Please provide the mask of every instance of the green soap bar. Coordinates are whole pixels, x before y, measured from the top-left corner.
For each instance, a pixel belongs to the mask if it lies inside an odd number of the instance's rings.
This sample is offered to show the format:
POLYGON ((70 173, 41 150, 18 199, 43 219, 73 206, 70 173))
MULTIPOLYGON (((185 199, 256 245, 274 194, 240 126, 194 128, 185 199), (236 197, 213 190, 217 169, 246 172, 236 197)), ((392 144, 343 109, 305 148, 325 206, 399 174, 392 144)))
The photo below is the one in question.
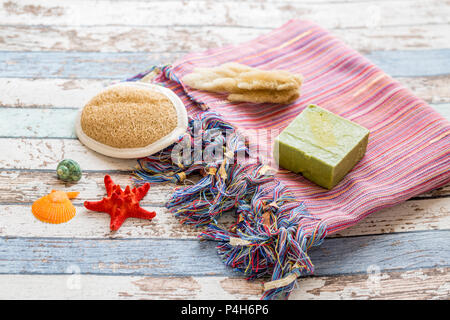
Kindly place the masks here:
POLYGON ((327 189, 332 189, 356 164, 364 156, 368 142, 369 130, 355 123, 314 105, 310 105, 292 121, 275 140, 274 154, 280 166, 296 173, 300 173, 306 178, 327 189))

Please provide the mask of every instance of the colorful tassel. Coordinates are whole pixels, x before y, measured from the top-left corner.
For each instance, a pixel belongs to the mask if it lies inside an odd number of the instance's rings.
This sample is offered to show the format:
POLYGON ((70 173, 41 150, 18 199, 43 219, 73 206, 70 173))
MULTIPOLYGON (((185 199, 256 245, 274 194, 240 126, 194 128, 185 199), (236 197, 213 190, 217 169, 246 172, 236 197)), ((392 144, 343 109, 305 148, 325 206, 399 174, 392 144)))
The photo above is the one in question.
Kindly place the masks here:
MULTIPOLYGON (((248 143, 231 125, 223 121, 218 114, 211 112, 203 112, 197 119, 190 119, 187 134, 176 143, 157 154, 138 161, 139 168, 135 173, 134 181, 138 186, 145 183, 172 182, 182 182, 194 172, 203 176, 197 183, 177 188, 165 205, 183 223, 198 227, 206 226, 205 230, 198 236, 202 240, 218 241, 217 250, 225 264, 242 272, 250 279, 271 276, 271 281, 265 283, 263 299, 272 299, 287 298, 295 285, 297 277, 312 273, 314 268, 306 252, 310 247, 320 244, 326 235, 326 229, 323 222, 309 214, 303 203, 297 201, 284 185, 275 179, 267 166, 254 161, 250 158, 248 143), (219 227, 219 218, 226 213, 235 214, 236 222, 227 229, 219 227)), ((171 73, 167 66, 161 69, 165 77, 170 77, 171 73)))

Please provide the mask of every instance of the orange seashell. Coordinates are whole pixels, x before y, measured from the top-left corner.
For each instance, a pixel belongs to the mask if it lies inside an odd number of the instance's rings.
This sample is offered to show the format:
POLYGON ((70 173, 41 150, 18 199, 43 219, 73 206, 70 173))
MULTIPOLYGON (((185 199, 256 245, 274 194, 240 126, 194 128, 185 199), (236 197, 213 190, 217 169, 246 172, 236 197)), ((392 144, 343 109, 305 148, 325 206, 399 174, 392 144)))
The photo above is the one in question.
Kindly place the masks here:
POLYGON ((63 223, 69 221, 75 216, 76 210, 74 206, 70 200, 76 197, 80 193, 76 192, 67 192, 51 190, 53 191, 51 193, 35 201, 32 206, 32 212, 37 219, 44 222, 55 224, 63 223))

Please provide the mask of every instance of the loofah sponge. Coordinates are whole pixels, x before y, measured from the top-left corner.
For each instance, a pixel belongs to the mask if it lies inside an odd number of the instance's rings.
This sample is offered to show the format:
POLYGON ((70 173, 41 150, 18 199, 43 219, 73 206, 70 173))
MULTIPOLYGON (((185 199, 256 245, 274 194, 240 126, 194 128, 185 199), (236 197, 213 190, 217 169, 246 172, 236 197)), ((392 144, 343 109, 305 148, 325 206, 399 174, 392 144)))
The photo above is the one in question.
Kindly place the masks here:
POLYGON ((123 83, 110 87, 96 95, 84 106, 79 115, 76 128, 77 134, 81 142, 98 152, 109 156, 121 158, 131 158, 147 156, 161 150, 176 141, 178 137, 186 131, 187 125, 187 115, 184 106, 179 98, 169 89, 146 83, 123 83))

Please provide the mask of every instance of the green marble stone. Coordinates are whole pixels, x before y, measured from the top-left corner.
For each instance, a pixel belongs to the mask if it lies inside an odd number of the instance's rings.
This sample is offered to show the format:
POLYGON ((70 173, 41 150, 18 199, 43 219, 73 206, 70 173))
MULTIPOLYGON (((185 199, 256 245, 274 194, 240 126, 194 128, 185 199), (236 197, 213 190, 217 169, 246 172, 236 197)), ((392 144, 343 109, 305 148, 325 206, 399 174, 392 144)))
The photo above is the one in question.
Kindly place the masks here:
POLYGON ((365 154, 369 135, 369 130, 353 122, 314 105, 310 105, 292 121, 275 140, 274 154, 280 166, 296 173, 300 173, 306 178, 327 189, 331 189, 342 180, 345 176, 365 154))

